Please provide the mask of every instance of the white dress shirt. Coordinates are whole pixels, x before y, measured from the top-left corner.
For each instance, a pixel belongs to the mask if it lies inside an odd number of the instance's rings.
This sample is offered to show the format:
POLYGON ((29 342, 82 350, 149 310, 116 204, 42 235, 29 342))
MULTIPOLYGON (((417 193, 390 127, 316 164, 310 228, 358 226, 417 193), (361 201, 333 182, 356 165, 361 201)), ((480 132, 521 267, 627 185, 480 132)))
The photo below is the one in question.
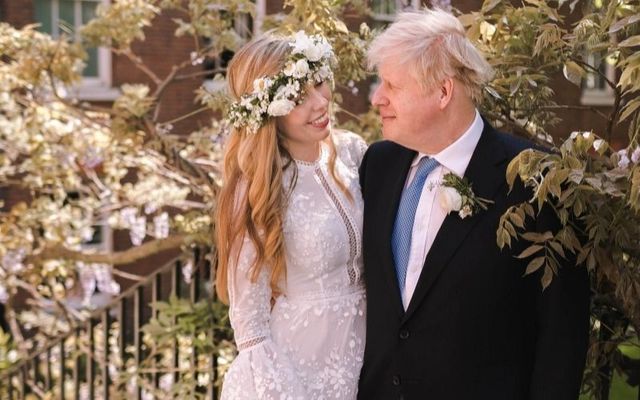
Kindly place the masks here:
MULTIPOLYGON (((446 216, 446 212, 441 206, 438 198, 439 192, 439 184, 447 173, 452 172, 459 176, 463 177, 485 125, 476 109, 474 120, 468 129, 456 141, 440 152, 430 156, 436 159, 439 164, 429 175, 425 182, 417 208, 414 221, 407 272, 406 281, 402 296, 403 305, 406 310, 414 292, 427 255, 446 216)), ((419 160, 429 155, 418 153, 413 161, 404 187, 409 185, 415 175, 419 160)))

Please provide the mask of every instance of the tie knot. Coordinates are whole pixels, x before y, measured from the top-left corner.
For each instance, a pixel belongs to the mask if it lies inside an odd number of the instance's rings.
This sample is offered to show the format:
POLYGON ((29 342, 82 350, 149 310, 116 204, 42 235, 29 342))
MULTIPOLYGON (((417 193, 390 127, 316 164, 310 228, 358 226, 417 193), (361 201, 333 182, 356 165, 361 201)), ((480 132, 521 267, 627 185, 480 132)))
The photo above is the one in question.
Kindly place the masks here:
POLYGON ((424 180, 439 164, 436 159, 431 157, 425 156, 419 160, 415 176, 415 179, 424 180))

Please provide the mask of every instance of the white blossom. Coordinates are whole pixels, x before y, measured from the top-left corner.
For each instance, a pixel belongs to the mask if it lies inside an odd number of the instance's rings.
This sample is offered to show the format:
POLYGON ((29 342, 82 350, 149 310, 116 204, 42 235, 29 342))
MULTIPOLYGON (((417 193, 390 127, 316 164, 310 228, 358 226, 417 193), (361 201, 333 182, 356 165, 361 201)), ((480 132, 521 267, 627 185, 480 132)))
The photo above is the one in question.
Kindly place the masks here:
POLYGON ((593 147, 595 151, 599 151, 603 146, 605 143, 606 142, 602 139, 596 139, 593 143, 593 147))
POLYGON ((294 40, 291 45, 293 49, 292 50, 293 54, 303 53, 304 55, 306 49, 314 45, 311 37, 306 35, 305 31, 299 30, 294 36, 294 40))
POLYGON ((633 152, 631 156, 631 160, 634 164, 638 164, 638 163, 640 160, 640 146, 638 146, 633 152))
POLYGON ((193 260, 189 259, 184 265, 181 269, 181 270, 185 283, 190 284, 193 274, 193 260))
POLYGON ((8 301, 9 297, 8 291, 4 285, 0 284, 0 303, 4 304, 8 301))
POLYGON ((295 72, 296 68, 296 63, 292 61, 286 63, 285 67, 282 72, 286 76, 293 76, 295 72))
POLYGON ((137 218, 136 217, 135 221, 130 228, 130 238, 133 245, 138 246, 142 243, 146 235, 146 218, 143 216, 141 216, 137 218))
POLYGON ((169 218, 168 213, 164 212, 159 215, 155 216, 153 220, 154 228, 154 236, 159 239, 168 237, 169 231, 169 218))
POLYGON ((20 248, 16 250, 10 250, 6 252, 2 259, 2 266, 5 271, 12 273, 18 273, 24 269, 23 261, 26 255, 26 249, 20 248))
POLYGON ((166 373, 168 374, 163 374, 159 379, 159 388, 164 391, 167 392, 170 390, 173 385, 173 374, 171 373, 166 373))
POLYGON ((301 78, 305 76, 306 76, 310 69, 308 64, 306 60, 303 59, 296 61, 293 76, 297 78, 301 78))
POLYGON ((618 165, 619 168, 624 169, 628 168, 629 164, 630 164, 630 160, 626 149, 625 149, 618 151, 617 154, 619 158, 618 165))
POLYGON ((138 210, 137 208, 133 207, 127 207, 120 210, 120 223, 122 227, 126 229, 132 226, 135 222, 137 216, 138 210))

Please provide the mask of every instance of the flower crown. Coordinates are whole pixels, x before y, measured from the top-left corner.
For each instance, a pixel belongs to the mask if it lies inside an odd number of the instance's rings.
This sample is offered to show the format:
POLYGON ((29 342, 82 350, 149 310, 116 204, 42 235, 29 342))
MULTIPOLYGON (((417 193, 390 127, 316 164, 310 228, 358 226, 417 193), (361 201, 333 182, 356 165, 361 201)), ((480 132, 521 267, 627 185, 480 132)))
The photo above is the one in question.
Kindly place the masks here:
POLYGON ((269 117, 287 115, 295 106, 303 101, 307 84, 311 82, 318 83, 328 80, 333 81, 333 74, 330 67, 334 54, 331 46, 325 38, 319 35, 306 35, 303 31, 299 31, 294 36, 290 44, 292 51, 287 60, 284 69, 274 76, 257 78, 253 82, 253 91, 242 96, 240 100, 231 104, 228 115, 229 121, 237 128, 246 127, 249 132, 256 133, 269 117))

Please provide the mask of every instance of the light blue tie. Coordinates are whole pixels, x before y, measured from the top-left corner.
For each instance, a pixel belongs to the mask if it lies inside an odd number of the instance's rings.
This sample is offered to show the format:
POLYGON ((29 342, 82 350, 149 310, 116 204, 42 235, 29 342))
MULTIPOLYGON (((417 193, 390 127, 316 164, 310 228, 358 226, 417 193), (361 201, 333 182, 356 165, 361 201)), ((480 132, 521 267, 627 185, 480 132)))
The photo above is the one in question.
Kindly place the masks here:
POLYGON ((391 239, 392 248, 399 285, 402 294, 405 284, 412 238, 412 233, 416 211, 425 181, 427 177, 439 164, 434 158, 424 157, 419 161, 416 173, 410 184, 403 190, 395 221, 391 239))

